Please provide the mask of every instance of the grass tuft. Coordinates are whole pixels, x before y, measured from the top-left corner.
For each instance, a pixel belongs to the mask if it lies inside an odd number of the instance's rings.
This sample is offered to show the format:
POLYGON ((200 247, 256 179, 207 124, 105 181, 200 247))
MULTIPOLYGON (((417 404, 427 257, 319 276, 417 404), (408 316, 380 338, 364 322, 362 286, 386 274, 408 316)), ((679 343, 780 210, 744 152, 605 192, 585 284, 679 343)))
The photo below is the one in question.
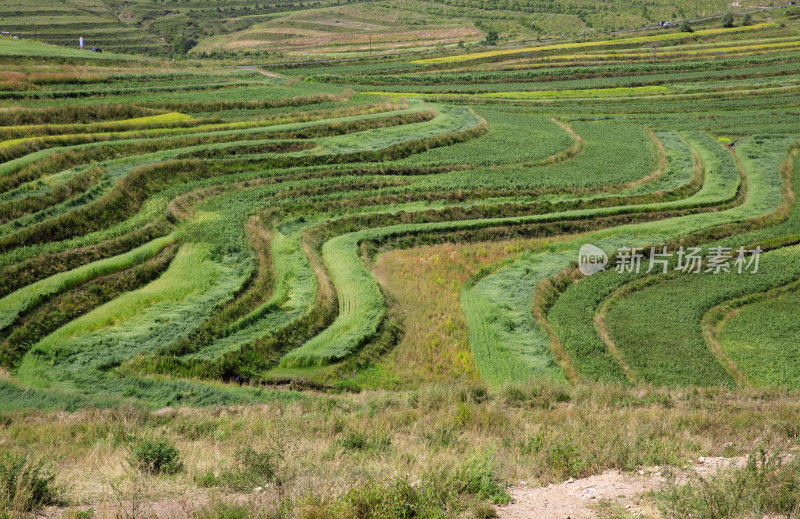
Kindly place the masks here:
POLYGON ((37 510, 44 506, 60 504, 64 501, 61 492, 55 483, 55 475, 42 460, 33 459, 27 455, 6 453, 0 457, 0 511, 23 512, 29 512, 37 510))
POLYGON ((180 458, 180 452, 171 443, 164 439, 142 439, 130 447, 130 464, 137 469, 149 474, 174 474, 183 470, 183 464, 180 458))

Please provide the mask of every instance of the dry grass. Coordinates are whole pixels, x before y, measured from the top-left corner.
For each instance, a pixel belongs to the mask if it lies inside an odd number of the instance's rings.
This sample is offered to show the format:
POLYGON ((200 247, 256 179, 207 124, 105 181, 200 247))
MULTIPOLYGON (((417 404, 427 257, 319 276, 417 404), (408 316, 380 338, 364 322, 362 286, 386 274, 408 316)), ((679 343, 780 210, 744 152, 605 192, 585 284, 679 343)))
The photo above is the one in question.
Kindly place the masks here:
POLYGON ((479 379, 471 354, 466 323, 460 305, 460 295, 463 284, 484 267, 500 260, 541 244, 542 240, 531 239, 508 242, 490 242, 471 244, 446 244, 391 251, 380 255, 377 259, 373 272, 384 290, 390 293, 403 317, 404 337, 392 353, 380 363, 379 368, 394 373, 405 383, 410 384, 457 379, 461 377, 475 381, 479 379))
POLYGON ((508 388, 498 395, 487 395, 479 386, 463 383, 427 386, 412 392, 395 393, 380 391, 349 395, 311 395, 296 403, 274 403, 261 406, 148 412, 135 409, 91 410, 74 413, 19 412, 1 416, 0 449, 37 453, 55 462, 60 481, 74 504, 112 512, 123 501, 127 507, 135 492, 137 501, 157 503, 156 509, 174 510, 189 497, 189 511, 214 499, 241 500, 250 498, 223 487, 200 489, 194 479, 210 472, 218 474, 231 466, 238 448, 246 444, 261 452, 280 452, 279 474, 286 485, 259 494, 260 499, 277 499, 280 494, 300 504, 309 494, 328 501, 353 486, 407 475, 414 481, 444 467, 457 468, 472 460, 490 460, 499 479, 513 485, 521 480, 540 484, 598 473, 607 468, 634 469, 645 465, 680 464, 699 456, 746 454, 756 443, 777 444, 798 436, 800 425, 800 402, 795 394, 761 391, 730 391, 719 389, 660 390, 649 388, 626 389, 618 386, 588 385, 568 389, 547 384, 508 388), (186 470, 174 476, 135 476, 127 464, 128 444, 143 437, 166 438, 179 448, 186 470), (347 440, 355 435, 366 440, 362 447, 347 440))

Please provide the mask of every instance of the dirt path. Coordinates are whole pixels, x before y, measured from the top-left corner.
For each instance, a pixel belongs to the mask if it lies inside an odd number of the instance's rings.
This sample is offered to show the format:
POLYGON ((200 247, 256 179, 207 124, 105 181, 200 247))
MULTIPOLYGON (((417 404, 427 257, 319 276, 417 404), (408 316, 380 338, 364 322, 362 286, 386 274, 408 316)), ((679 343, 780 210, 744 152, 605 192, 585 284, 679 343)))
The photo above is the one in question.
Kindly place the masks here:
POLYGON ((239 66, 238 68, 255 71, 259 73, 268 77, 275 78, 282 78, 283 76, 279 74, 262 69, 255 66, 239 66))
MULTIPOLYGON (((633 515, 637 514, 649 518, 661 517, 650 500, 642 499, 643 494, 660 487, 664 481, 661 467, 652 467, 632 473, 623 473, 617 470, 608 470, 598 475, 539 488, 513 487, 508 491, 513 500, 511 504, 498 507, 498 518, 504 519, 591 519, 599 515, 598 509, 602 504, 611 505, 633 515)), ((721 468, 744 463, 745 458, 700 458, 695 466, 682 470, 682 479, 692 473, 704 476, 712 474, 721 468)))

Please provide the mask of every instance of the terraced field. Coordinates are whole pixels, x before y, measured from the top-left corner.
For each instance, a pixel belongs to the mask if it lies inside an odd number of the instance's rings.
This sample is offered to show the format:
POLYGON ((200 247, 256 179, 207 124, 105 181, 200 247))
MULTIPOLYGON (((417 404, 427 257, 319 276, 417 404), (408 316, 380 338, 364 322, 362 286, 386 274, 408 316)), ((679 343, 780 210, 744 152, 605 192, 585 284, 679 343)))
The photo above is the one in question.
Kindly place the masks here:
POLYGON ((156 0, 66 0, 55 2, 48 0, 6 0, 0 7, 0 31, 24 39, 37 40, 62 47, 78 48, 79 38, 83 36, 86 48, 100 48, 105 51, 152 55, 183 54, 187 49, 174 47, 174 41, 184 35, 195 44, 198 39, 221 33, 227 33, 247 27, 261 20, 284 12, 328 5, 326 1, 287 3, 268 1, 256 3, 245 0, 218 0, 210 2, 187 0, 164 2, 156 0))
POLYGON ((580 36, 596 36, 613 32, 652 28, 660 21, 720 17, 730 9, 740 14, 766 5, 755 0, 695 0, 691 2, 651 2, 647 5, 631 0, 600 4, 587 0, 564 0, 500 2, 398 0, 394 1, 366 0, 342 2, 335 0, 294 1, 264 0, 257 2, 246 0, 83 0, 5 0, 0 7, 0 33, 76 49, 82 36, 87 48, 100 48, 104 51, 161 56, 182 56, 190 51, 195 56, 236 57, 300 62, 317 59, 375 57, 469 48, 580 36))
POLYGON ((795 204, 800 162, 794 160, 800 141, 800 34, 796 11, 787 10, 778 21, 765 19, 746 27, 652 34, 631 38, 421 60, 282 69, 236 68, 73 51, 3 38, 0 50, 7 72, 0 81, 0 362, 9 375, 0 382, 2 409, 136 402, 152 407, 248 403, 283 398, 282 385, 328 389, 413 386, 422 380, 477 377, 494 390, 508 383, 547 379, 570 383, 595 380, 663 386, 796 386, 797 345, 792 317, 800 270, 800 214, 795 204), (694 246, 705 258, 698 275, 677 270, 675 255, 655 272, 615 271, 621 248, 662 249, 694 246), (758 273, 707 272, 718 247, 761 251, 758 273), (609 269, 589 277, 577 272, 578 250, 589 242, 611 256, 609 269), (402 278, 439 246, 449 251, 437 261, 454 267, 419 270, 421 277, 402 278))
POLYGON ((767 4, 744 0, 731 3, 718 0, 699 0, 695 2, 650 2, 646 5, 628 1, 600 3, 583 0, 573 1, 541 1, 489 2, 466 0, 440 0, 434 1, 400 0, 396 1, 366 1, 319 7, 315 5, 269 16, 249 17, 253 24, 243 30, 219 34, 203 40, 191 52, 195 55, 231 53, 240 56, 261 56, 273 61, 279 58, 289 62, 306 62, 310 60, 352 59, 453 52, 464 54, 466 48, 482 48, 481 52, 497 52, 495 45, 513 46, 548 40, 581 37, 596 39, 615 32, 632 32, 655 27, 659 21, 720 17, 731 9, 740 13, 762 8, 767 4))

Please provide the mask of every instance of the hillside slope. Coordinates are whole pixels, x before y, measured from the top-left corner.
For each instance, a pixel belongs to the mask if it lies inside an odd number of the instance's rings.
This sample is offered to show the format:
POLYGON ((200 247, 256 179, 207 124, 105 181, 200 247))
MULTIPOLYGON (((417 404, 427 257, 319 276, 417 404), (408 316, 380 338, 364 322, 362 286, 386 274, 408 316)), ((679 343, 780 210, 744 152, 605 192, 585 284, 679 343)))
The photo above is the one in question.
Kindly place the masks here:
POLYGON ((311 55, 334 57, 426 49, 475 43, 496 37, 503 43, 542 38, 558 38, 649 26, 661 20, 695 18, 764 5, 757 0, 740 0, 734 9, 727 0, 709 0, 643 3, 632 0, 611 3, 599 3, 588 0, 556 1, 526 0, 495 2, 464 0, 339 1, 335 0, 294 1, 267 0, 130 0, 8 0, 0 3, 0 30, 22 38, 39 40, 61 46, 77 47, 82 36, 87 47, 99 47, 106 51, 159 55, 180 54, 194 47, 195 55, 250 52, 259 55, 304 57, 311 55))

